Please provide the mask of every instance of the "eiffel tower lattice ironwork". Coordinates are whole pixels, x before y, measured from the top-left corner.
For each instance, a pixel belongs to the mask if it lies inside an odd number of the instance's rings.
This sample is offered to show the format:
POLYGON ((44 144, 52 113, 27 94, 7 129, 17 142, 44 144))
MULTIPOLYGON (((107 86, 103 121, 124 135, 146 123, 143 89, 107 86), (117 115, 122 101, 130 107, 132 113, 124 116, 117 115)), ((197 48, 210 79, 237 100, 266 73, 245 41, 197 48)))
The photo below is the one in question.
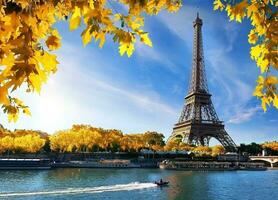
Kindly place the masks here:
POLYGON ((193 23, 194 31, 194 35, 193 58, 191 80, 188 93, 185 99, 185 104, 181 113, 178 123, 174 125, 173 132, 168 140, 168 141, 177 139, 178 138, 184 142, 189 144, 202 145, 209 145, 209 140, 213 138, 217 139, 224 147, 228 151, 233 152, 237 151, 236 145, 232 139, 225 130, 223 122, 219 120, 211 100, 211 95, 209 92, 205 73, 204 60, 202 40, 202 34, 201 30, 202 26, 202 20, 197 13, 197 18, 193 23))

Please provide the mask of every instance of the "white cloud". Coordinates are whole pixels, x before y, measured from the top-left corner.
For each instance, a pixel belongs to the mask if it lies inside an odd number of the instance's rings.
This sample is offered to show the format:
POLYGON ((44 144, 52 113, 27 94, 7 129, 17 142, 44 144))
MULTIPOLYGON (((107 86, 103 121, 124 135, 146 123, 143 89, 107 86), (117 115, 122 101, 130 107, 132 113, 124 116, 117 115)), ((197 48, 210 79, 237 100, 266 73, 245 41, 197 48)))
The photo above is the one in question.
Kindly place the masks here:
POLYGON ((167 57, 169 56, 164 55, 162 51, 161 51, 155 47, 150 47, 145 45, 140 42, 139 42, 137 43, 136 44, 136 49, 135 54, 136 54, 145 59, 153 60, 154 61, 158 63, 159 63, 160 66, 165 68, 170 71, 174 73, 177 73, 177 66, 167 57))
POLYGON ((249 108, 240 110, 239 112, 228 121, 228 123, 238 124, 246 122, 250 120, 251 118, 262 110, 260 106, 256 106, 258 107, 249 108))
POLYGON ((132 83, 121 85, 119 82, 120 77, 111 76, 101 73, 99 69, 107 65, 114 65, 112 62, 93 52, 88 55, 88 51, 65 42, 63 48, 58 52, 60 65, 58 72, 52 76, 48 83, 43 87, 40 95, 36 94, 27 94, 23 92, 19 92, 19 96, 29 105, 32 113, 32 117, 20 116, 18 123, 8 123, 5 115, 0 116, 2 124, 9 129, 18 129, 22 128, 29 129, 40 129, 52 133, 58 130, 69 128, 73 124, 80 123, 90 124, 107 128, 117 128, 127 132, 137 132, 151 130, 155 130, 169 134, 172 124, 168 124, 169 120, 175 121, 177 111, 168 104, 163 101, 161 96, 155 91, 150 88, 139 88, 136 83, 132 83), (94 59, 94 63, 89 61, 94 59))
POLYGON ((233 49, 234 44, 236 41, 238 35, 239 29, 239 28, 235 23, 229 22, 231 23, 226 23, 224 27, 227 40, 227 46, 225 50, 227 52, 231 52, 233 49))
MULTIPOLYGON (((214 12, 195 7, 187 5, 187 6, 182 7, 182 8, 179 12, 172 14, 165 11, 158 15, 158 20, 163 23, 166 28, 185 42, 185 45, 191 50, 193 42, 193 22, 196 18, 197 12, 199 12, 200 18, 204 19, 203 20, 203 27, 206 29, 205 32, 210 32, 216 29, 223 29, 223 26, 225 23, 225 21, 212 13, 214 12)), ((230 26, 226 26, 228 27, 224 27, 228 31, 234 28, 230 26)))
MULTIPOLYGON (((252 92, 253 88, 247 81, 240 73, 241 73, 237 67, 238 63, 237 63, 229 57, 229 54, 222 48, 216 49, 212 49, 208 50, 207 56, 207 60, 210 67, 211 67, 212 73, 210 73, 210 84, 214 86, 217 91, 217 94, 212 94, 215 101, 217 109, 221 113, 223 118, 229 121, 239 115, 237 113, 244 113, 250 100, 252 99, 252 92)), ((250 66, 243 66, 247 68, 250 66)))
POLYGON ((156 112, 162 112, 166 114, 171 114, 169 115, 175 114, 175 112, 173 108, 159 100, 159 95, 153 91, 151 92, 156 94, 155 95, 145 94, 149 92, 145 91, 134 92, 131 88, 123 88, 112 83, 106 80, 102 80, 95 76, 89 72, 72 71, 70 74, 74 74, 83 80, 86 80, 86 84, 90 87, 99 90, 101 90, 107 93, 126 99, 134 104, 134 105, 143 109, 146 111, 155 113, 156 112))

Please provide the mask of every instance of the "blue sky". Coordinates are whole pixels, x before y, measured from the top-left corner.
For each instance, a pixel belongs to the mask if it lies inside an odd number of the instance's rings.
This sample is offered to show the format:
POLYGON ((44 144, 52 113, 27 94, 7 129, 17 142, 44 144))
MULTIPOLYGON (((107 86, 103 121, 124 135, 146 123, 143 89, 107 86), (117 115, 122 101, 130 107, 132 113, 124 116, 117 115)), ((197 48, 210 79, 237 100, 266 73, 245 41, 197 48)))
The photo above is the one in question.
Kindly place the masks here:
POLYGON ((131 58, 121 57, 118 52, 118 45, 113 43, 109 36, 103 48, 99 49, 97 43, 93 42, 84 48, 80 37, 81 29, 70 32, 67 23, 58 23, 57 27, 63 37, 61 49, 57 51, 58 57, 60 63, 58 72, 50 78, 47 84, 43 86, 41 94, 26 94, 22 92, 16 92, 31 109, 32 117, 21 116, 17 123, 8 123, 6 117, 2 113, 0 119, 4 126, 10 129, 23 128, 27 129, 44 130, 51 134, 58 130, 70 128, 72 124, 89 124, 99 127, 120 129, 125 133, 135 133, 153 130, 164 133, 166 138, 171 134, 173 124, 177 122, 183 105, 189 82, 192 59, 193 29, 192 23, 198 10, 203 21, 203 39, 206 70, 209 88, 215 108, 220 119, 224 121, 226 129, 236 143, 262 142, 268 140, 278 140, 278 111, 271 107, 265 114, 260 107, 260 101, 253 97, 252 93, 259 70, 250 58, 247 37, 250 26, 246 20, 241 24, 229 22, 224 13, 212 11, 212 3, 207 4, 200 1, 188 1, 177 14, 163 12, 156 16, 147 16, 145 22, 145 30, 149 32, 153 43, 153 49, 138 43, 135 52, 131 58))

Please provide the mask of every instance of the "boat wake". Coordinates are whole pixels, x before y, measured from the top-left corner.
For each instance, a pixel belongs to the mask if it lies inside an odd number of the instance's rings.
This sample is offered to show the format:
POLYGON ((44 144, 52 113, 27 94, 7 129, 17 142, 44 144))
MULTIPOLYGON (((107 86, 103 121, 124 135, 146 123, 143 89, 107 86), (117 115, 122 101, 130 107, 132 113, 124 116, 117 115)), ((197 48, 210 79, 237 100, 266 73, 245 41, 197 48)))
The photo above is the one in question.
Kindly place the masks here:
POLYGON ((18 192, 4 193, 0 193, 0 197, 14 197, 25 196, 44 195, 61 195, 72 194, 91 193, 99 193, 106 192, 123 191, 127 191, 145 189, 150 188, 157 187, 157 185, 153 183, 145 183, 133 182, 135 183, 124 184, 120 184, 108 186, 91 187, 81 188, 69 188, 61 190, 45 191, 24 192, 18 192))

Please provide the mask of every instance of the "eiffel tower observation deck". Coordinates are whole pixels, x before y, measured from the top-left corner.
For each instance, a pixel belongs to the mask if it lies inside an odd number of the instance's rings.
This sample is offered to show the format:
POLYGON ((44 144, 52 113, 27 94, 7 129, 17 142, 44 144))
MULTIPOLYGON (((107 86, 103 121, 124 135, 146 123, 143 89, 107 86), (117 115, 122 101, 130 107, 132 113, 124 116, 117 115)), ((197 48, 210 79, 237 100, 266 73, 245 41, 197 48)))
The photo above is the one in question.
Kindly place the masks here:
POLYGON ((237 151, 236 145, 232 139, 224 129, 224 125, 222 121, 220 121, 214 108, 208 88, 207 83, 204 62, 203 48, 202 41, 202 19, 199 18, 199 13, 193 23, 194 31, 194 38, 193 55, 192 66, 191 81, 189 86, 189 90, 185 100, 184 106, 178 121, 174 126, 173 131, 168 141, 173 140, 180 139, 184 142, 189 144, 198 145, 209 145, 209 140, 213 138, 217 139, 224 147, 227 151, 232 152, 237 151))

